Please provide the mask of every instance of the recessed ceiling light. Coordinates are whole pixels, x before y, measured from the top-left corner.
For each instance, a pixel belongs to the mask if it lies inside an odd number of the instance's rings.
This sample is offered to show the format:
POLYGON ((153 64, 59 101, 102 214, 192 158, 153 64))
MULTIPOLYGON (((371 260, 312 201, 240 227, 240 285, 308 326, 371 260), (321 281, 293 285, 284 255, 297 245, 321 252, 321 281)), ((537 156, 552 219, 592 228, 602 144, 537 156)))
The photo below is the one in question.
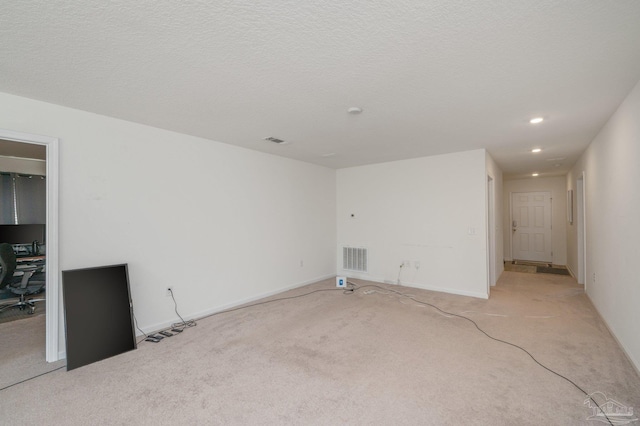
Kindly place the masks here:
POLYGON ((531 124, 536 124, 540 123, 545 119, 542 117, 535 117, 537 118, 532 118, 530 121, 531 124))
POLYGON ((535 177, 539 176, 539 173, 532 173, 532 176, 535 177))
POLYGON ((359 107, 351 107, 346 111, 350 114, 355 114, 353 115, 361 114, 363 111, 363 109, 359 107))
POLYGON ((540 148, 535 148, 530 151, 533 153, 538 153, 542 151, 542 149, 540 148))

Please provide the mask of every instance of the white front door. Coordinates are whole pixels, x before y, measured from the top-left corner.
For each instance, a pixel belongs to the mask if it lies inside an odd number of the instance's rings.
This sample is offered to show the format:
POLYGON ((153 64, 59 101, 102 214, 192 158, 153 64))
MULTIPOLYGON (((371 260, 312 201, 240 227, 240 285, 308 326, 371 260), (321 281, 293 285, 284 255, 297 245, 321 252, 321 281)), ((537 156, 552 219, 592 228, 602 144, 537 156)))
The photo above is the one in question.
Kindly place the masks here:
POLYGON ((552 233, 551 218, 551 192, 529 192, 527 193, 512 193, 512 221, 511 225, 512 241, 512 256, 514 260, 522 260, 544 262, 552 262, 552 254, 551 237, 552 233))

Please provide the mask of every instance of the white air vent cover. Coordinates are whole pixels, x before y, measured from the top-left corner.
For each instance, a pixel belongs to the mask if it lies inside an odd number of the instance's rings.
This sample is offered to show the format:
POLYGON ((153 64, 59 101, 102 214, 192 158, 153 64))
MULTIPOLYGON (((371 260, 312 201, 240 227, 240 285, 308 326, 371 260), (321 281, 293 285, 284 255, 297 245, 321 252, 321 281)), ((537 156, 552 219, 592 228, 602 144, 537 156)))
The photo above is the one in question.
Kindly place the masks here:
POLYGON ((277 144, 283 144, 286 142, 283 140, 278 138, 272 137, 265 137, 264 140, 276 143, 277 144))
POLYGON ((343 269, 346 270, 358 271, 363 272, 367 272, 368 264, 368 259, 367 248, 343 247, 343 269))

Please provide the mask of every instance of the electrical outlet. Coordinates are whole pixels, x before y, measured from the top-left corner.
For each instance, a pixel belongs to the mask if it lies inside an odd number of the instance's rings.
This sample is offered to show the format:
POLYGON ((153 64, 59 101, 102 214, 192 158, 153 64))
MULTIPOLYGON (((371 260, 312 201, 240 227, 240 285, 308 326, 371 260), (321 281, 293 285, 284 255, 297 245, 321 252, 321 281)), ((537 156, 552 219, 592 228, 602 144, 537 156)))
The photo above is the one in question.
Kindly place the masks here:
POLYGON ((592 279, 593 283, 596 283, 596 275, 595 271, 592 275, 592 279))
POLYGON ((172 295, 173 288, 171 287, 167 287, 166 290, 166 295, 167 297, 171 297, 172 295))

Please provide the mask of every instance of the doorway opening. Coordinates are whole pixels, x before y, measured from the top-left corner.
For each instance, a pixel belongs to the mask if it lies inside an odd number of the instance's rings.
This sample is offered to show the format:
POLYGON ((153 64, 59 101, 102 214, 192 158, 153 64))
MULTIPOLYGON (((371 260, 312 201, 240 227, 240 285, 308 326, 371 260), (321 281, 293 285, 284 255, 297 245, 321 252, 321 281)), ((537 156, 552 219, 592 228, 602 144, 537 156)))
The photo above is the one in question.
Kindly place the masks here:
POLYGON ((47 362, 54 362, 62 358, 59 349, 59 289, 58 238, 58 148, 59 139, 55 138, 0 129, 0 139, 12 142, 40 145, 44 146, 46 150, 46 231, 47 252, 46 265, 46 285, 47 289, 46 306, 46 336, 45 341, 47 362))

